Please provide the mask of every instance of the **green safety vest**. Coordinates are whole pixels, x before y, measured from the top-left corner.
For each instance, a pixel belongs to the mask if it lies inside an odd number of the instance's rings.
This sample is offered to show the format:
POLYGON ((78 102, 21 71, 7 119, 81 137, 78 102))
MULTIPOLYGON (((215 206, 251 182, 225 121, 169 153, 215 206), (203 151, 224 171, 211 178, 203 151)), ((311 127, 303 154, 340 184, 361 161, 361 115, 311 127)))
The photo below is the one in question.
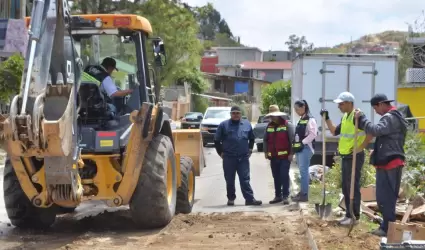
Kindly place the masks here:
POLYGON ((87 82, 91 82, 97 84, 100 88, 101 82, 99 81, 95 78, 89 74, 85 72, 83 72, 81 77, 81 81, 87 82))
MULTIPOLYGON (((341 155, 348 155, 352 153, 355 145, 354 144, 355 126, 353 123, 354 111, 350 113, 352 114, 345 113, 342 119, 341 126, 341 130, 340 137, 338 145, 338 150, 341 155)), ((364 131, 359 129, 358 131, 359 131, 357 135, 357 145, 361 145, 364 141, 366 137, 366 135, 364 131)))

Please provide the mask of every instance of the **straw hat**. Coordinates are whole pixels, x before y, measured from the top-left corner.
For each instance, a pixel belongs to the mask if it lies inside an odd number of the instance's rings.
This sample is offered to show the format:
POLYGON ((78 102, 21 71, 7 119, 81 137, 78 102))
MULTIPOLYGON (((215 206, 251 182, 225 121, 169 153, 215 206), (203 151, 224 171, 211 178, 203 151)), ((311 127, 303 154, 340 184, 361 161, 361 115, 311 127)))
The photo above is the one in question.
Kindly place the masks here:
POLYGON ((278 111, 274 111, 276 112, 271 112, 266 115, 265 117, 282 117, 284 118, 288 116, 287 113, 282 112, 278 111))
POLYGON ((275 112, 279 112, 280 110, 278 106, 279 105, 270 105, 269 108, 269 113, 275 112))

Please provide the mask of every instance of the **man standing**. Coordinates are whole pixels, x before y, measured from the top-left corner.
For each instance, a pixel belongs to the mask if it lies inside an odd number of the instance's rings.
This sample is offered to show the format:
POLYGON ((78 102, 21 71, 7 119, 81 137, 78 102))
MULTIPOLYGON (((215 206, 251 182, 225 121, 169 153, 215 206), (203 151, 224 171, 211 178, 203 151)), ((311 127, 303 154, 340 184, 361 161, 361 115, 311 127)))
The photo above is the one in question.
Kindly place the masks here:
POLYGON ((389 103, 395 100, 389 100, 385 94, 376 94, 371 100, 371 104, 377 114, 382 116, 378 124, 374 125, 371 121, 368 120, 360 110, 356 110, 356 115, 359 120, 359 127, 369 135, 376 137, 374 148, 369 162, 376 167, 376 197, 379 209, 383 216, 383 220, 380 227, 370 233, 382 237, 387 236, 388 223, 396 221, 396 204, 399 192, 403 166, 405 158, 404 151, 404 146, 408 123, 403 117, 401 113, 389 103))
POLYGON ((354 198, 353 212, 356 218, 355 224, 357 224, 360 217, 360 210, 361 200, 360 185, 361 171, 365 158, 364 149, 373 137, 370 136, 366 138, 364 131, 360 130, 358 134, 357 145, 354 145, 355 126, 353 122, 354 118, 354 104, 355 98, 350 92, 342 92, 334 102, 338 104, 340 111, 344 114, 339 125, 335 126, 329 118, 329 114, 326 109, 322 109, 320 113, 321 116, 325 115, 326 122, 327 126, 333 135, 341 135, 338 144, 338 152, 341 158, 342 180, 342 190, 344 197, 346 209, 346 215, 339 221, 340 225, 346 226, 351 224, 350 205, 350 193, 352 165, 353 156, 352 155, 354 147, 357 146, 355 173, 354 198))
POLYGON ((275 204, 281 202, 285 205, 290 204, 288 199, 290 192, 290 182, 289 171, 293 155, 291 151, 291 147, 294 136, 294 128, 285 118, 287 114, 277 111, 268 114, 265 116, 271 119, 266 129, 264 137, 264 146, 265 158, 270 160, 271 168, 274 181, 275 193, 275 198, 268 203, 275 204))
POLYGON ((214 139, 216 151, 223 158, 223 167, 227 190, 228 206, 233 206, 236 198, 235 182, 236 172, 238 175, 242 193, 244 197, 246 205, 261 205, 262 201, 255 199, 250 183, 250 166, 249 159, 251 155, 254 144, 254 136, 251 123, 247 120, 241 119, 241 109, 237 106, 233 106, 231 109, 231 119, 223 121, 218 127, 214 139))

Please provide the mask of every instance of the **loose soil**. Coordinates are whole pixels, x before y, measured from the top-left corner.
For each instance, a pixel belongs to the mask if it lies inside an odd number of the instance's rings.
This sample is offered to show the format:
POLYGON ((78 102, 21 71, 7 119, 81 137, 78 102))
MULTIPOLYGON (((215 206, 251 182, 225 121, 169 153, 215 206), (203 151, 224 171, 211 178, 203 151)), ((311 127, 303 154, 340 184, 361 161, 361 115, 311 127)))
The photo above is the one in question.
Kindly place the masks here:
POLYGON ((247 214, 241 213, 211 214, 199 214, 177 215, 167 227, 161 230, 140 231, 136 229, 128 215, 124 211, 99 215, 93 218, 78 221, 65 217, 58 220, 51 230, 44 232, 33 232, 14 229, 6 235, 0 237, 0 249, 89 249, 93 250, 104 249, 152 249, 156 250, 183 249, 194 249, 198 250, 209 249, 224 249, 239 250, 262 249, 296 250, 310 249, 307 238, 298 212, 294 212, 293 216, 284 217, 268 215, 264 213, 247 214))
POLYGON ((338 226, 336 221, 324 221, 318 218, 310 216, 306 216, 306 222, 310 229, 319 249, 328 250, 356 249, 369 249, 371 250, 380 249, 379 245, 380 239, 379 237, 369 234, 368 231, 367 226, 360 224, 356 225, 350 235, 351 236, 347 236, 348 231, 348 227, 344 227, 338 226))

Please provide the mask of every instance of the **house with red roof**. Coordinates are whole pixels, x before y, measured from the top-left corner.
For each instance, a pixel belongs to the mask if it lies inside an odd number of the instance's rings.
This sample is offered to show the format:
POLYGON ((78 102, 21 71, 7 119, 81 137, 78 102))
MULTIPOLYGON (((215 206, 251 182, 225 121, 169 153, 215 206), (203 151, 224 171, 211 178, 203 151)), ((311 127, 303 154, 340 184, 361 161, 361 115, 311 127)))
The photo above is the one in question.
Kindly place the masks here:
POLYGON ((292 75, 292 61, 245 61, 240 64, 241 76, 246 77, 251 77, 256 79, 263 80, 269 82, 274 82, 280 80, 290 80, 292 75))

